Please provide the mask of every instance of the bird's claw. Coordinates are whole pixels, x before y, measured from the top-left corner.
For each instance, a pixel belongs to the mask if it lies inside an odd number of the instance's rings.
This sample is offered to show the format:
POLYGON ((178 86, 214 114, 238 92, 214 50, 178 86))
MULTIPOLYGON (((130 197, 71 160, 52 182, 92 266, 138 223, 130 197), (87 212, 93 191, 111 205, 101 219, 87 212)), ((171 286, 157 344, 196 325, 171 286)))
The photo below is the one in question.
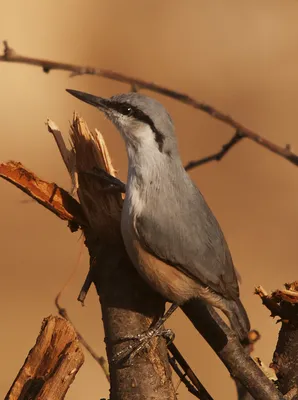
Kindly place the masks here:
POLYGON ((146 332, 140 334, 134 335, 128 335, 123 338, 123 340, 133 340, 139 342, 134 344, 130 344, 115 354, 112 358, 112 362, 116 364, 124 362, 128 364, 131 364, 136 355, 142 350, 147 347, 150 341, 155 337, 164 337, 167 341, 167 343, 171 343, 174 340, 175 336, 174 332, 170 329, 165 329, 160 326, 157 330, 153 327, 146 332))

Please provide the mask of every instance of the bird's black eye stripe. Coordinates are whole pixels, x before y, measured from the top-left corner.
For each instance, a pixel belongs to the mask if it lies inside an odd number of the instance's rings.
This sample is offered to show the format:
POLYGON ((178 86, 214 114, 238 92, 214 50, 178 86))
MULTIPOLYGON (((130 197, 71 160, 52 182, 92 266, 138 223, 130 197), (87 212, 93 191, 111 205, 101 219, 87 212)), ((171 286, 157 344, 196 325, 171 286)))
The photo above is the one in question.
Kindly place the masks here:
POLYGON ((134 118, 147 124, 150 126, 155 135, 155 139, 161 152, 163 151, 164 137, 164 136, 161 132, 157 130, 151 118, 145 113, 144 112, 128 103, 111 102, 109 105, 110 108, 112 108, 123 115, 129 116, 133 116, 134 118))
POLYGON ((131 116, 134 114, 134 109, 131 105, 127 103, 112 102, 109 104, 110 108, 112 108, 116 111, 122 114, 122 115, 131 116))

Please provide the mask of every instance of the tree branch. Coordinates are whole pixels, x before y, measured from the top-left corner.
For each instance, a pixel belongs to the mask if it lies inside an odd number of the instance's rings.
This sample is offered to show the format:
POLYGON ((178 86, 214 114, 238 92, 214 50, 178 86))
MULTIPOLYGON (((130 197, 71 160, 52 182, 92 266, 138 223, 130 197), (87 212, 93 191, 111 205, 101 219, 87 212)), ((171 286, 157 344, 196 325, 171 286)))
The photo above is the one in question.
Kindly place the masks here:
POLYGON ((283 399, 282 394, 278 391, 274 385, 263 373, 249 355, 249 351, 245 352, 238 339, 231 330, 214 310, 204 304, 201 300, 195 299, 182 306, 183 311, 191 321, 196 328, 210 345, 227 368, 233 378, 241 383, 252 396, 256 400, 278 400, 283 399))
MULTIPOLYGON (((161 94, 179 101, 192 107, 200 110, 208 114, 215 119, 221 121, 235 129, 238 133, 270 151, 280 156, 298 167, 298 155, 292 152, 288 145, 284 148, 266 139, 256 132, 246 127, 228 115, 205 103, 196 100, 186 94, 175 91, 159 85, 109 70, 105 69, 86 66, 81 66, 67 63, 63 63, 19 55, 8 45, 7 41, 4 41, 4 51, 2 56, 0 56, 0 62, 7 62, 27 64, 41 67, 43 71, 47 73, 52 70, 59 70, 71 72, 71 76, 82 75, 93 75, 132 85, 132 90, 145 89, 161 94)), ((187 169, 194 168, 192 166, 187 169)))

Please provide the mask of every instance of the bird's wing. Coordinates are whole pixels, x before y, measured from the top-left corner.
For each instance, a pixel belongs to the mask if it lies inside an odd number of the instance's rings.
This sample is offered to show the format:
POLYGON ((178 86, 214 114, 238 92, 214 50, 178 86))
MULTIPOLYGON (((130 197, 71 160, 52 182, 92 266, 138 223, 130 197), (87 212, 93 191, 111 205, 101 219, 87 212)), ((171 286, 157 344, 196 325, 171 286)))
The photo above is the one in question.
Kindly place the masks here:
POLYGON ((190 198, 179 202, 171 201, 166 208, 157 203, 152 213, 145 210, 135 220, 135 230, 141 246, 152 255, 184 272, 184 273, 226 297, 236 299, 239 295, 239 289, 236 275, 229 249, 219 225, 200 192, 196 187, 190 198))

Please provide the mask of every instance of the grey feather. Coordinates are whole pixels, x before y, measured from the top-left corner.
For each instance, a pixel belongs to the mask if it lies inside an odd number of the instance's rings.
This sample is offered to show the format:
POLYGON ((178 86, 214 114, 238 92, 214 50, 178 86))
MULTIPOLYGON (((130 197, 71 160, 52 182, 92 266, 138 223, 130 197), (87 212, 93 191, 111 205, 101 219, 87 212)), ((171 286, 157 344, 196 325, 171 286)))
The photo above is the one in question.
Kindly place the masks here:
POLYGON ((143 211, 136 219, 136 229, 140 242, 147 251, 169 264, 178 268, 188 275, 208 286, 225 297, 235 299, 239 297, 239 288, 230 252, 226 241, 217 221, 200 192, 191 181, 187 174, 182 169, 178 174, 183 176, 183 180, 179 179, 179 184, 175 179, 175 163, 173 163, 169 176, 165 176, 165 169, 162 176, 156 176, 150 187, 150 192, 144 193, 142 197, 151 203, 151 207, 144 207, 143 211), (152 190, 156 194, 151 197, 152 190), (165 186, 164 180, 168 180, 165 186))

